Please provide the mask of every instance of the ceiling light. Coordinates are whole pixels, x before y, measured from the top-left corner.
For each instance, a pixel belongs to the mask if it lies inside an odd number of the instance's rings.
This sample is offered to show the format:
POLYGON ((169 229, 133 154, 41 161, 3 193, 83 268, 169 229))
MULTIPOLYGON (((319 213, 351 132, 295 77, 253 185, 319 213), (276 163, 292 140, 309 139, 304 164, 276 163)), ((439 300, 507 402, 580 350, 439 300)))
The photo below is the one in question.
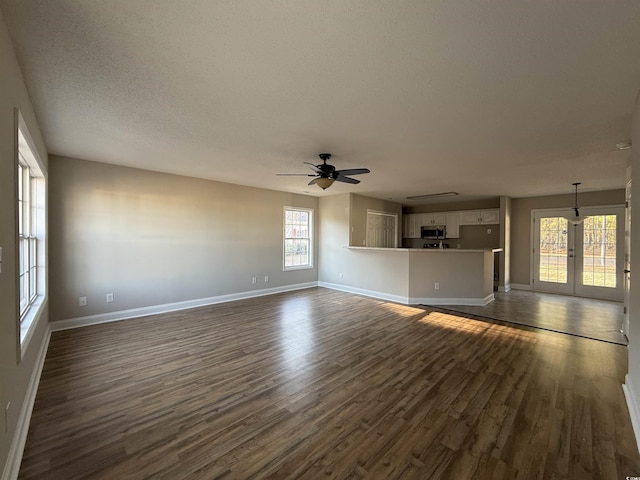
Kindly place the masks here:
POLYGON ((586 217, 580 215, 579 210, 577 196, 577 192, 578 186, 582 183, 576 182, 572 184, 575 188, 575 201, 573 209, 574 211, 574 215, 569 217, 569 222, 574 225, 577 225, 583 223, 586 217))
POLYGON ((407 200, 432 199, 437 198, 439 198, 457 196, 460 194, 457 192, 440 192, 442 193, 438 193, 421 195, 406 197, 407 200))
POLYGON ((625 141, 616 144, 616 148, 619 150, 623 150, 630 149, 632 145, 632 142, 630 141, 625 141))
POLYGON ((317 179, 315 183, 321 188, 324 190, 329 187, 334 183, 335 179, 333 178, 323 177, 321 177, 317 179))

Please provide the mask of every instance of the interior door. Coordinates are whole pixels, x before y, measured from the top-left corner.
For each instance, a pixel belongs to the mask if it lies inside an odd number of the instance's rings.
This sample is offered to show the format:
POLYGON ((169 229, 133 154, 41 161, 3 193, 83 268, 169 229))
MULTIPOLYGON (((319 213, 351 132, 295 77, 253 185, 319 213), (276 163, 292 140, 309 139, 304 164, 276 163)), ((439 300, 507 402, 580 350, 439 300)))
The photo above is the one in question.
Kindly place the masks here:
POLYGON ((622 301, 624 293, 624 207, 583 207, 580 212, 586 217, 583 223, 574 226, 566 219, 572 214, 571 210, 538 211, 534 213, 535 234, 534 245, 534 290, 546 292, 573 295, 617 301, 622 301))

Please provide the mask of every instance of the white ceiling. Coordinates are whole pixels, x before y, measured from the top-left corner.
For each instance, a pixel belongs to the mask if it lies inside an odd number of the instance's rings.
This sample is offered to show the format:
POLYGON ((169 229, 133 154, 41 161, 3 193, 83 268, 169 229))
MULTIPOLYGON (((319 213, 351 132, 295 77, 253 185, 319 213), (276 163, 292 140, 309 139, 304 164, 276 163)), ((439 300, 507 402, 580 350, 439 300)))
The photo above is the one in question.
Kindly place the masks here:
POLYGON ((350 191, 409 204, 407 196, 457 190, 463 199, 502 195, 518 197, 572 192, 574 180, 591 190, 623 188, 629 151, 616 151, 616 143, 630 139, 631 116, 640 86, 640 4, 637 0, 485 1, 309 0, 284 1, 136 0, 81 1, 73 0, 0 0, 0 8, 5 16, 50 153, 91 160, 292 192, 325 195, 350 191), (276 177, 275 172, 308 172, 302 161, 316 162, 318 152, 332 152, 336 168, 371 168, 359 185, 334 184, 327 192, 306 185, 306 177, 276 177))

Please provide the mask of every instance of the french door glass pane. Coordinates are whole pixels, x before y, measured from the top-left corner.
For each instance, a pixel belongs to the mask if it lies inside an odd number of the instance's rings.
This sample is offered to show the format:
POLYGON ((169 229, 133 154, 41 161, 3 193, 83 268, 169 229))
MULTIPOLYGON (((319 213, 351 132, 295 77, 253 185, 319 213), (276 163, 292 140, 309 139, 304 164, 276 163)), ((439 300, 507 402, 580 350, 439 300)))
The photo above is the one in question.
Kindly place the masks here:
POLYGON ((583 285, 616 288, 616 215, 598 215, 585 218, 583 226, 583 285))
POLYGON ((545 217, 540 219, 540 240, 538 245, 540 262, 539 265, 539 280, 545 282, 560 283, 567 284, 567 269, 568 265, 567 246, 568 220, 563 217, 545 217))

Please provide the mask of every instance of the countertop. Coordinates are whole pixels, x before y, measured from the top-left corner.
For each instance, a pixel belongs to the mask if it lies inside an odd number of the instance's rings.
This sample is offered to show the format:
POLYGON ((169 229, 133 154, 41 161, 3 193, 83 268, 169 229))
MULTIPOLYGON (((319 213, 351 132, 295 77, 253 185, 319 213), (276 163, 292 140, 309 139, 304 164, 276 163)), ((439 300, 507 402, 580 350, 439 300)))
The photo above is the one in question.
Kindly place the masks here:
POLYGON ((446 248, 441 249, 439 248, 392 248, 370 247, 350 246, 346 246, 345 248, 357 250, 387 251, 408 252, 427 252, 450 253, 486 253, 488 252, 495 253, 503 251, 503 248, 470 249, 446 248))

